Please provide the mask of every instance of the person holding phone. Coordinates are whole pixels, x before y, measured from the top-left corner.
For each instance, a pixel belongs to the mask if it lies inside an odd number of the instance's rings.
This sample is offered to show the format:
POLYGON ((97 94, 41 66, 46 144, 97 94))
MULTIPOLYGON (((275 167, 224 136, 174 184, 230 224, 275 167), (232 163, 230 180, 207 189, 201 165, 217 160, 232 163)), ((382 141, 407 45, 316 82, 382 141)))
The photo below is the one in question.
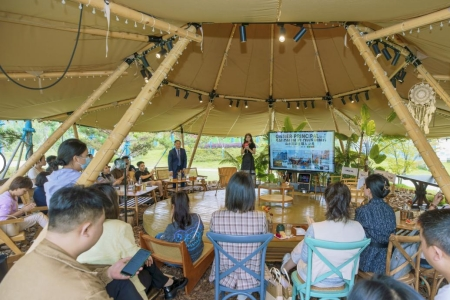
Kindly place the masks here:
POLYGON ((244 143, 242 144, 241 151, 241 155, 243 155, 242 159, 241 170, 242 171, 249 173, 252 177, 254 184, 256 179, 255 168, 254 157, 252 156, 256 154, 256 146, 254 142, 253 141, 252 136, 250 133, 246 133, 244 139, 244 143))
POLYGON ((2 299, 35 299, 58 300, 62 299, 81 300, 109 300, 113 298, 117 300, 141 300, 142 298, 128 277, 120 273, 130 259, 130 257, 120 259, 110 266, 99 268, 91 268, 76 261, 79 255, 94 246, 102 235, 105 216, 103 205, 105 194, 99 191, 78 186, 62 188, 55 192, 50 200, 52 204, 49 208, 49 223, 46 238, 38 245, 34 251, 22 257, 6 275, 0 284, 0 294, 2 299))

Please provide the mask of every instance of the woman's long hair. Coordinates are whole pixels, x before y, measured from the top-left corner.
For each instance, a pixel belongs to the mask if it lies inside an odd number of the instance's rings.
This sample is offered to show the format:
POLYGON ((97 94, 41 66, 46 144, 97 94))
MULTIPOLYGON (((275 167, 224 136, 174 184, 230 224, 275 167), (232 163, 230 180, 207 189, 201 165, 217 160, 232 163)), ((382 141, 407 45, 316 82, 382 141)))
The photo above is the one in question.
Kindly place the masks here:
POLYGON ((174 210, 173 213, 172 221, 177 223, 179 227, 183 230, 192 223, 192 220, 189 209, 189 199, 188 195, 184 192, 177 192, 172 196, 171 201, 174 210))

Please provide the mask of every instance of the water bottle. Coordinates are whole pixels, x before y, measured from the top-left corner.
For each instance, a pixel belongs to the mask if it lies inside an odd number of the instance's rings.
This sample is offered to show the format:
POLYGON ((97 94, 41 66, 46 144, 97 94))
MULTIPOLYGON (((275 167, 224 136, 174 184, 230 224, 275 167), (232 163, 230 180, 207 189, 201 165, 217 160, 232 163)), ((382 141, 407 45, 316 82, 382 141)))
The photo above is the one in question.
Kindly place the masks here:
POLYGON ((138 183, 140 185, 142 185, 142 178, 140 176, 138 183))

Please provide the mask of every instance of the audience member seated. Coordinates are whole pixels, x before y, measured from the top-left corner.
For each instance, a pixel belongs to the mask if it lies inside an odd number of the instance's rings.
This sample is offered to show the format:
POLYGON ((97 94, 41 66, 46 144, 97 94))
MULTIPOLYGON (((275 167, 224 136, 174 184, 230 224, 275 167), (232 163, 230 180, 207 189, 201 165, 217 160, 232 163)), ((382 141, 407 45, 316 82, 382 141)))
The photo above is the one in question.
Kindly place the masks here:
POLYGON ((44 184, 48 181, 47 176, 51 174, 48 172, 41 172, 36 178, 36 187, 34 191, 33 197, 34 201, 36 204, 36 206, 47 206, 46 196, 44 188, 44 184))
MULTIPOLYGON (((450 237, 449 233, 450 223, 450 209, 436 209, 434 210, 425 212, 419 216, 419 220, 421 240, 421 249, 428 263, 436 270, 443 275, 448 282, 450 282, 450 237)), ((436 300, 446 300, 450 299, 450 284, 448 284, 438 290, 438 294, 433 298, 436 300)))
MULTIPOLYGON (((211 215, 210 228, 211 232, 222 234, 243 236, 264 234, 267 233, 267 224, 265 212, 255 211, 255 191, 252 179, 248 173, 242 172, 236 172, 230 179, 226 188, 225 199, 225 209, 216 211, 211 215)), ((221 285, 234 289, 241 290, 256 287, 260 284, 256 279, 249 274, 239 269, 230 274, 221 281, 221 285)), ((251 244, 245 247, 238 246, 230 243, 223 243, 223 248, 226 252, 235 254, 235 258, 239 260, 245 258, 257 249, 257 245, 251 244)), ((248 268, 258 274, 260 273, 261 255, 255 255, 247 264, 248 268)), ((234 265, 230 260, 224 257, 221 261, 220 272, 230 268, 234 265)), ((214 261, 209 279, 212 283, 215 279, 215 263, 214 261)), ((245 296, 239 295, 238 300, 245 299, 245 296)))
POLYGON ((417 300, 423 300, 423 297, 411 287, 386 275, 374 275, 372 279, 368 280, 361 280, 357 282, 347 298, 347 300, 417 300))
POLYGON ((359 222, 363 227, 365 231, 366 237, 371 239, 371 244, 361 253, 359 269, 365 272, 373 272, 377 274, 384 274, 386 266, 387 249, 390 235, 396 232, 396 220, 394 210, 383 200, 390 192, 390 187, 388 179, 379 174, 372 174, 365 179, 364 195, 369 198, 369 203, 356 209, 355 216, 355 220, 359 222))
POLYGON ((51 155, 46 158, 47 166, 46 172, 50 172, 50 173, 54 171, 58 170, 58 165, 55 163, 57 158, 55 155, 51 155))
POLYGON ((117 179, 111 174, 111 167, 107 165, 106 165, 100 175, 97 180, 100 183, 109 183, 113 185, 120 185, 124 178, 123 173, 122 176, 117 179))
MULTIPOLYGON (((325 200, 327 205, 326 220, 321 222, 315 222, 309 218, 309 227, 304 236, 320 240, 338 242, 354 242, 363 240, 365 236, 364 230, 360 223, 350 219, 350 213, 351 193, 348 187, 341 182, 337 182, 328 186, 324 193, 325 200)), ((281 270, 288 276, 288 271, 297 266, 297 272, 302 279, 306 282, 308 247, 302 240, 293 250, 290 254, 286 254, 283 259, 283 263, 281 270)), ((336 266, 340 265, 356 254, 359 250, 337 251, 331 250, 323 253, 329 261, 336 266)), ((329 271, 329 268, 318 258, 314 256, 312 270, 313 281, 319 276, 329 271)), ((322 288, 337 287, 344 285, 344 281, 337 277, 330 277, 314 285, 322 288)), ((350 279, 352 275, 352 265, 350 264, 341 270, 344 274, 344 278, 350 279)))
POLYGON ((50 200, 52 204, 49 209, 49 224, 46 238, 37 246, 35 250, 17 261, 0 284, 0 294, 3 299, 42 299, 51 300, 70 299, 74 300, 99 299, 134 300, 143 300, 128 277, 120 273, 123 268, 130 258, 121 259, 112 265, 94 270, 76 261, 77 257, 97 243, 103 231, 103 223, 105 218, 103 205, 106 195, 99 191, 76 186, 59 189, 50 200))
MULTIPOLYGON (((63 187, 73 186, 81 175, 82 169, 86 168, 90 161, 88 158, 88 150, 86 144, 77 139, 67 139, 59 145, 57 158, 53 165, 61 165, 64 167, 53 172, 47 177, 48 181, 44 185, 47 200, 50 200, 55 192, 63 187)), ((48 202, 47 205, 50 207, 52 203, 48 202)))
POLYGON ((135 166, 131 164, 131 158, 130 160, 129 156, 122 156, 122 158, 121 159, 125 161, 125 162, 128 167, 128 171, 136 171, 136 167, 135 166))
POLYGON ((29 179, 33 182, 33 184, 34 186, 36 182, 36 178, 38 174, 44 171, 43 167, 46 165, 46 162, 44 154, 28 172, 27 175, 29 179))
MULTIPOLYGON (((131 225, 118 219, 119 214, 118 199, 118 195, 115 189, 108 183, 93 184, 89 189, 99 190, 107 196, 103 198, 105 215, 105 221, 103 224, 103 232, 100 238, 94 246, 87 251, 78 256, 77 261, 81 263, 90 264, 104 264, 109 265, 123 258, 134 256, 139 249, 135 242, 134 234, 131 225)), ((187 283, 187 278, 173 279, 166 276, 153 264, 152 256, 150 256, 144 269, 140 272, 138 276, 130 278, 143 299, 147 299, 147 294, 153 286, 159 289, 164 288, 165 295, 165 299, 171 299, 175 297, 178 290, 184 287, 187 283)))
POLYGON ((9 190, 0 195, 0 221, 6 220, 10 218, 19 218, 23 217, 25 221, 11 224, 0 225, 3 231, 9 236, 13 236, 17 235, 23 230, 33 226, 37 223, 42 227, 46 226, 48 221, 47 217, 42 213, 36 213, 25 216, 23 214, 30 212, 36 205, 34 202, 23 206, 19 210, 18 205, 19 196, 21 197, 31 189, 33 184, 29 178, 18 176, 10 183, 9 190))
POLYGON ((163 198, 163 190, 162 181, 158 180, 154 180, 154 170, 151 172, 148 171, 145 166, 145 162, 140 161, 137 163, 138 169, 135 174, 136 183, 137 181, 138 183, 140 178, 142 182, 148 182, 152 185, 154 185, 158 186, 159 194, 160 192, 160 197, 163 198))
POLYGON ((189 196, 184 192, 178 192, 173 194, 171 199, 172 207, 172 223, 168 225, 164 233, 158 235, 157 238, 170 242, 178 243, 184 240, 191 258, 192 262, 194 262, 201 256, 204 246, 202 238, 204 229, 204 226, 200 217, 198 214, 189 213, 189 196))

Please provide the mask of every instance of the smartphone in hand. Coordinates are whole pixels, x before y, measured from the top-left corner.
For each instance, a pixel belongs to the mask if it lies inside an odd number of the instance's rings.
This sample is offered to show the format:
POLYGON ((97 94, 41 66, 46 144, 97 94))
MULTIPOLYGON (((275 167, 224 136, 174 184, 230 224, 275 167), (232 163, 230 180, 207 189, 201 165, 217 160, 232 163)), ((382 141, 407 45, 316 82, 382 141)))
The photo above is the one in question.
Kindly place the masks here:
POLYGON ((128 276, 133 277, 145 263, 150 255, 151 255, 151 252, 147 250, 143 249, 139 249, 137 253, 130 259, 123 269, 122 268, 121 274, 128 276))

